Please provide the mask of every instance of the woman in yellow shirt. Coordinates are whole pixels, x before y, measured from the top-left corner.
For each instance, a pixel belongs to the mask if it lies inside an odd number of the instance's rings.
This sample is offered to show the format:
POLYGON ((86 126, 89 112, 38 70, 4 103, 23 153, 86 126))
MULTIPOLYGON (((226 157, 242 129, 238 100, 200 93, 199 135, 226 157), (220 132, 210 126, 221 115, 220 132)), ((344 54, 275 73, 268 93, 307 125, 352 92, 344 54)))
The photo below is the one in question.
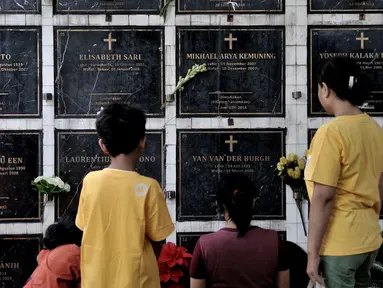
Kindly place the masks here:
POLYGON ((305 178, 311 203, 309 224, 308 253, 308 263, 307 272, 312 281, 322 283, 318 270, 321 263, 324 282, 327 288, 357 288, 369 287, 370 277, 370 269, 375 259, 378 250, 382 243, 381 230, 379 223, 379 216, 381 208, 381 201, 383 162, 383 135, 382 128, 371 118, 357 107, 363 104, 368 95, 367 88, 359 67, 353 60, 345 58, 336 58, 325 64, 319 77, 318 96, 321 104, 328 114, 335 115, 334 119, 321 126, 316 133, 310 147, 305 174, 305 178))

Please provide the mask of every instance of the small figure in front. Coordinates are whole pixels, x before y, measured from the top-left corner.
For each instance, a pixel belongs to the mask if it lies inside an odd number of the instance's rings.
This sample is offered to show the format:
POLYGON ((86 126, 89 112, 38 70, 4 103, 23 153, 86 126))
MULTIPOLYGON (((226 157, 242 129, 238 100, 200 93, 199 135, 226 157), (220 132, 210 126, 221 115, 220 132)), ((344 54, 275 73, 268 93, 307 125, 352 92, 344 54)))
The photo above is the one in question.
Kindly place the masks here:
POLYGON ((169 214, 161 187, 157 181, 151 178, 145 177, 136 172, 136 165, 145 148, 146 140, 145 131, 146 119, 144 113, 138 109, 128 108, 118 104, 112 104, 101 111, 97 116, 96 127, 99 138, 99 144, 103 152, 111 157, 111 163, 109 167, 103 170, 89 173, 84 179, 76 221, 76 225, 84 231, 81 256, 82 282, 82 288, 160 288, 160 282, 156 256, 160 251, 163 241, 174 231, 174 225, 169 214))
POLYGON ((38 266, 24 287, 25 288, 81 288, 80 263, 80 249, 82 233, 75 225, 75 214, 73 213, 58 220, 58 222, 49 226, 46 231, 43 243, 44 243, 45 249, 41 251, 37 258, 38 262, 38 266))
POLYGON ((277 232, 250 225, 252 219, 255 196, 255 188, 249 178, 243 174, 233 173, 224 178, 217 193, 217 201, 226 221, 226 227, 215 233, 202 236, 197 243, 194 251, 190 270, 191 282, 191 288, 276 288, 290 288, 288 255, 283 242, 277 232))

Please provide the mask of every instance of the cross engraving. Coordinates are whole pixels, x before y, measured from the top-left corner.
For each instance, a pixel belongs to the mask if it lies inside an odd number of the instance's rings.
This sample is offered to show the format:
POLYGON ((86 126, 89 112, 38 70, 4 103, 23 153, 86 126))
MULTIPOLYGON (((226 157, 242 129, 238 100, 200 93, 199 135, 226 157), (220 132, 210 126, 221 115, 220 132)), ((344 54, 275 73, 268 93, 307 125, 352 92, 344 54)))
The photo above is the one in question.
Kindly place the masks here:
POLYGON ((108 38, 104 39, 104 42, 108 43, 108 48, 110 52, 112 49, 112 44, 113 42, 117 42, 117 39, 113 39, 112 37, 112 33, 109 33, 108 38))
POLYGON ((229 49, 232 50, 233 50, 233 42, 238 41, 238 38, 233 38, 233 37, 232 33, 230 33, 228 38, 223 39, 227 42, 229 42, 229 49))
POLYGON ((369 40, 369 39, 367 36, 365 39, 364 34, 365 33, 361 32, 361 36, 360 37, 356 37, 356 40, 359 41, 360 41, 361 47, 359 48, 364 49, 364 42, 369 40))
POLYGON ((234 144, 238 144, 238 141, 233 139, 233 135, 230 135, 230 139, 225 141, 225 144, 229 144, 230 146, 229 148, 230 152, 233 152, 233 146, 234 144))

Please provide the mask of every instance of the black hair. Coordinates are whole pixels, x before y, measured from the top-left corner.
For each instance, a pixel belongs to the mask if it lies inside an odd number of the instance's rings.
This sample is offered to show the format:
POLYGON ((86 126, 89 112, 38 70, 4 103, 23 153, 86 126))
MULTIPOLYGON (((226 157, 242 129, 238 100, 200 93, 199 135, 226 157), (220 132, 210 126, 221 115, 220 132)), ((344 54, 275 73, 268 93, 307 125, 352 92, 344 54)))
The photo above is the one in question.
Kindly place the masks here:
POLYGON ((255 188, 251 180, 245 175, 241 173, 231 173, 223 177, 219 184, 219 188, 217 192, 217 202, 222 214, 227 211, 229 217, 237 227, 238 231, 238 237, 242 237, 245 236, 249 229, 252 218, 255 192, 255 188))
POLYGON ((98 115, 96 122, 96 127, 98 135, 103 141, 107 149, 112 157, 115 157, 121 154, 129 154, 137 148, 140 141, 145 137, 145 131, 146 119, 145 115, 141 110, 119 104, 111 104, 101 111, 98 115))
POLYGON ((43 242, 46 249, 51 250, 63 245, 70 244, 74 244, 78 246, 81 246, 82 235, 82 231, 76 227, 75 222, 75 212, 67 214, 59 219, 58 219, 57 223, 52 224, 47 228, 43 242))
POLYGON ((318 78, 318 82, 321 86, 323 82, 332 90, 336 93, 337 97, 342 100, 347 101, 356 106, 362 105, 366 100, 368 96, 368 86, 366 76, 361 70, 359 65, 353 59, 341 57, 337 57, 325 63, 318 78))

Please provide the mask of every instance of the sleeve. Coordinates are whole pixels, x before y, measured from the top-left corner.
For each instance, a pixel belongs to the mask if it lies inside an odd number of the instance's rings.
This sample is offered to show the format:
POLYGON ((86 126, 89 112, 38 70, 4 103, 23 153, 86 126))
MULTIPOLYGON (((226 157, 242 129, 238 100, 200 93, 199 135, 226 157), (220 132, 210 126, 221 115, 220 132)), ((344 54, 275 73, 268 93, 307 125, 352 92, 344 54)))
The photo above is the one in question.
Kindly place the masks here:
POLYGON ((205 279, 206 277, 206 271, 205 262, 202 255, 201 246, 200 241, 198 241, 195 247, 190 268, 190 277, 196 279, 205 279))
POLYGON ((278 235, 278 271, 285 271, 290 269, 289 261, 288 252, 286 248, 285 244, 282 238, 278 235))
POLYGON ((71 264, 70 269, 71 269, 71 273, 73 277, 76 282, 76 283, 80 282, 81 277, 80 268, 80 256, 78 255, 79 256, 75 258, 76 262, 71 264))
POLYGON ((84 231, 85 228, 87 224, 87 218, 85 204, 86 184, 86 176, 83 181, 83 183, 82 190, 81 190, 79 203, 78 210, 75 222, 76 226, 81 230, 84 231))
POLYGON ((159 183, 156 180, 155 183, 150 186, 149 195, 146 204, 145 212, 146 224, 146 234, 149 239, 155 242, 159 242, 165 240, 174 230, 174 225, 170 216, 166 203, 165 198, 159 183))
POLYGON ((338 134, 330 127, 325 127, 319 129, 316 133, 313 140, 308 157, 305 172, 305 180, 329 186, 336 187, 339 179, 341 166, 341 158, 342 146, 338 134))

